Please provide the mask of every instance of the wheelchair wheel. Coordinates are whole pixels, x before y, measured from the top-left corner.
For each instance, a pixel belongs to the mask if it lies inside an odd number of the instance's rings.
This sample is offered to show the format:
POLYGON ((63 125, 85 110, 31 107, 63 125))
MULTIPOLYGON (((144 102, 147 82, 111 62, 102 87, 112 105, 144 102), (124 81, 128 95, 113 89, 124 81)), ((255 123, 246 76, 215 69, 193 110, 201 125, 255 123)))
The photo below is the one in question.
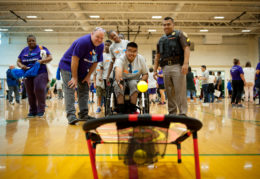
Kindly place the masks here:
POLYGON ((143 114, 148 114, 149 112, 149 96, 148 92, 146 92, 142 94, 141 92, 141 94, 138 101, 138 105, 140 109, 140 112, 143 114), (144 106, 142 105, 143 101, 144 99, 144 106))
POLYGON ((109 88, 106 92, 105 108, 105 116, 112 115, 112 108, 110 103, 111 103, 112 88, 113 87, 109 87, 109 88))
POLYGON ((148 92, 146 92, 144 93, 145 101, 145 107, 144 107, 142 112, 144 113, 142 114, 149 114, 150 110, 149 96, 148 92))

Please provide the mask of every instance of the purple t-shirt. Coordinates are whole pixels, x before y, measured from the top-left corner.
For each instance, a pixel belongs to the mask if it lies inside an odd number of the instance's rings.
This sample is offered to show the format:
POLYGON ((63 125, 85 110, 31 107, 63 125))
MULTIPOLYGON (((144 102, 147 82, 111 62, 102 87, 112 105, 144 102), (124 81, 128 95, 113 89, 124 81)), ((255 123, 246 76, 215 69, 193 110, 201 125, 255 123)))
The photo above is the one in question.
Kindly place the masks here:
MULTIPOLYGON (((164 82, 163 77, 158 77, 157 80, 158 85, 164 84, 164 82)), ((160 75, 164 73, 163 72, 161 69, 158 74, 160 75)))
POLYGON ((91 40, 91 36, 92 35, 88 34, 86 35, 81 37, 74 41, 72 45, 70 47, 65 53, 61 59, 59 64, 59 68, 71 72, 71 64, 72 56, 76 56, 79 57, 78 74, 78 78, 83 80, 86 75, 87 75, 90 68, 95 62, 102 62, 103 60, 103 53, 104 45, 103 43, 100 45, 96 47, 93 44, 91 40))
POLYGON ((244 74, 242 67, 238 66, 239 65, 235 65, 230 69, 231 77, 232 75, 232 80, 242 80, 240 76, 240 74, 244 74))
MULTIPOLYGON (((257 65, 256 70, 260 70, 260 61, 257 65)), ((257 79, 260 79, 260 73, 258 74, 256 74, 257 79)))
MULTIPOLYGON (((21 59, 22 64, 27 66, 28 67, 32 67, 36 61, 40 60, 42 59, 40 55, 40 51, 41 51, 40 47, 37 45, 31 52, 29 48, 30 47, 26 47, 23 49, 18 57, 20 59, 21 59)), ((41 64, 39 70, 38 69, 38 74, 43 73, 47 73, 47 69, 45 64, 41 64)), ((42 47, 46 52, 47 55, 51 55, 50 54, 49 50, 46 47, 42 46, 42 47)))

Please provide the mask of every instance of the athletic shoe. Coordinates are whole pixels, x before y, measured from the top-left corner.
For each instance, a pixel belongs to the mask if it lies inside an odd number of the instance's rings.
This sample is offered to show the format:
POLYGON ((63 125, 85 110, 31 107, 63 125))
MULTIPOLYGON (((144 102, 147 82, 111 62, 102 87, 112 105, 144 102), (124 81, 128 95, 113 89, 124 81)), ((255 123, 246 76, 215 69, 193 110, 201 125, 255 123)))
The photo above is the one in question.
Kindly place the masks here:
POLYGON ((75 116, 74 118, 68 119, 68 123, 71 125, 75 125, 78 121, 78 120, 75 116))
POLYGON ((32 118, 36 117, 37 114, 31 113, 30 112, 27 116, 27 118, 32 118))
POLYGON ((241 104, 237 104, 238 109, 239 108, 242 108, 245 107, 241 104))
POLYGON ((98 107, 96 111, 96 113, 100 113, 101 111, 101 107, 98 107))
POLYGON ((93 117, 88 115, 83 116, 85 117, 80 117, 80 119, 78 120, 83 121, 88 121, 86 120, 97 119, 93 117))
POLYGON ((163 105, 167 103, 166 102, 162 102, 164 103, 160 102, 159 105, 163 105))
POLYGON ((237 107, 237 105, 236 104, 232 104, 232 107, 237 107))
POLYGON ((37 116, 40 117, 44 117, 44 112, 40 112, 42 113, 37 113, 37 116))

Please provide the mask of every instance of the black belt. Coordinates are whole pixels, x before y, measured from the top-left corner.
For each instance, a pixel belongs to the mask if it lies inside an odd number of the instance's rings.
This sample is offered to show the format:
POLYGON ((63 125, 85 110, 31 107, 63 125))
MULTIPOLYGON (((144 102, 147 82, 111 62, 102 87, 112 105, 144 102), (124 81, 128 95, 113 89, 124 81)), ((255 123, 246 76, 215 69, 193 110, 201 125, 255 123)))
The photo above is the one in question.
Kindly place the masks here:
POLYGON ((171 66, 172 65, 181 64, 180 60, 180 56, 174 56, 176 57, 171 57, 165 58, 161 60, 160 61, 160 66, 163 67, 167 65, 171 66))

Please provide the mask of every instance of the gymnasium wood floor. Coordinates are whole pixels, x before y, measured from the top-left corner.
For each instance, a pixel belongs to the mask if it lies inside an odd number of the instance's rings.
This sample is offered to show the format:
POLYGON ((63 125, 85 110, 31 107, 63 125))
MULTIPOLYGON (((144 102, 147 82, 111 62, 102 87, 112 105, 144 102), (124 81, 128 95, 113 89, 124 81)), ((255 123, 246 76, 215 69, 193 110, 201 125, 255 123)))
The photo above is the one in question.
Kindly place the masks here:
MULTIPOLYGON (((48 100, 47 105, 45 118, 38 118, 26 119, 25 117, 28 112, 28 104, 25 99, 19 104, 11 105, 1 98, 0 105, 0 178, 31 178, 92 178, 92 172, 84 133, 82 129, 83 121, 75 126, 68 126, 64 109, 64 104, 62 100, 48 100)), ((228 99, 222 102, 204 106, 200 103, 196 104, 190 103, 188 115, 197 118, 203 122, 203 127, 198 134, 201 171, 202 178, 232 179, 235 178, 247 179, 260 178, 260 106, 250 105, 242 109, 232 109, 228 99)), ((162 178, 166 179, 179 178, 184 179, 195 178, 192 137, 182 143, 182 164, 177 163, 176 146, 168 146, 166 156, 157 163, 153 165, 138 168, 138 172, 139 178, 143 178, 155 179, 162 178)), ((128 178, 128 167, 117 159, 117 145, 99 145, 97 148, 97 162, 99 177, 107 179, 123 179, 128 178)), ((156 105, 151 105, 151 113, 156 114, 156 113, 167 114, 166 105, 156 105)), ((97 117, 105 115, 103 113, 95 115, 96 105, 94 104, 89 105, 90 114, 97 117)))

